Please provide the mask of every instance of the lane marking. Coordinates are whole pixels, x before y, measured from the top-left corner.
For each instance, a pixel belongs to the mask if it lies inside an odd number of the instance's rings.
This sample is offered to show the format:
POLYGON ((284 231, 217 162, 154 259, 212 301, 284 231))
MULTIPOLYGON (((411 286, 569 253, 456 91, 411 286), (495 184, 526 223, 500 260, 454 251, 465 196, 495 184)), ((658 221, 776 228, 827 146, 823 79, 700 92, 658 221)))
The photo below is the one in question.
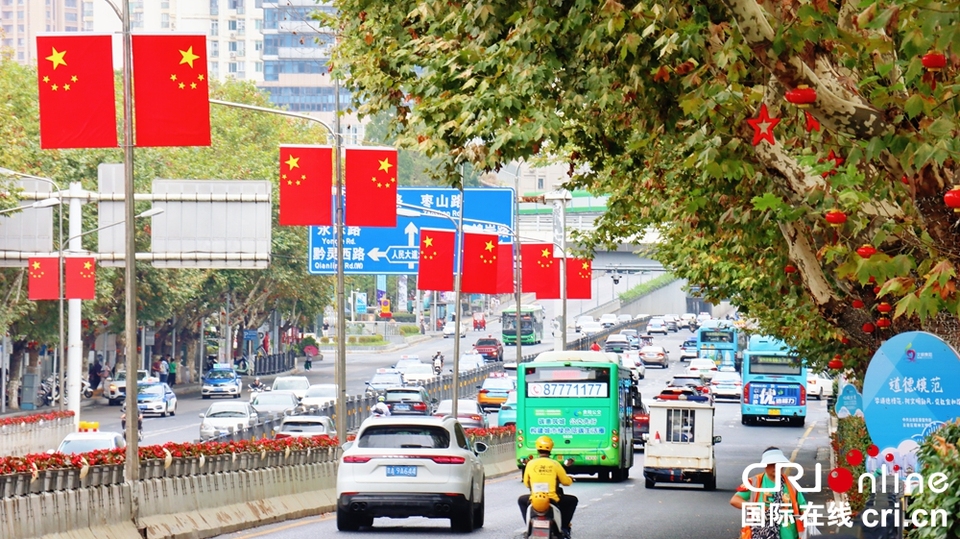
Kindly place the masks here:
POLYGON ((598 502, 602 499, 600 498, 594 498, 589 501, 593 502, 598 502))
POLYGON ((603 496, 605 497, 609 497, 613 496, 613 493, 604 493, 603 496))
POLYGON ((248 534, 238 535, 237 534, 236 539, 247 539, 269 535, 271 535, 281 531, 292 529, 332 519, 335 513, 327 513, 317 517, 310 517, 294 522, 275 527, 268 530, 248 534))
POLYGON ((796 447, 793 451, 790 458, 790 462, 795 462, 799 452, 804 443, 811 433, 815 427, 817 423, 815 420, 807 429, 799 441, 796 447))

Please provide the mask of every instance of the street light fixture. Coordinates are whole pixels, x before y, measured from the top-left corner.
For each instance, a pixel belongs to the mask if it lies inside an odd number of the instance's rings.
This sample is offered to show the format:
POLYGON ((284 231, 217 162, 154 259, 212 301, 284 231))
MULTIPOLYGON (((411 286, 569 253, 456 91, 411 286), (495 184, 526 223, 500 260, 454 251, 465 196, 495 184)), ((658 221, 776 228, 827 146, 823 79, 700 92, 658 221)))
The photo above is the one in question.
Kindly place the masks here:
POLYGON ((553 232, 555 245, 559 244, 561 256, 560 279, 560 288, 562 308, 561 321, 561 339, 556 345, 556 349, 562 352, 565 348, 567 333, 567 318, 566 261, 567 257, 566 248, 566 226, 565 211, 567 203, 573 199, 570 192, 564 189, 544 194, 544 200, 553 202, 554 207, 553 214, 554 228, 553 232))
POLYGON ((516 361, 518 366, 522 359, 522 341, 520 317, 520 312, 522 297, 522 277, 520 261, 521 261, 521 248, 519 232, 520 224, 520 214, 519 210, 520 198, 520 173, 522 165, 522 161, 517 164, 517 169, 516 173, 510 173, 505 170, 503 172, 514 175, 514 184, 515 188, 514 199, 514 250, 515 272, 515 293, 516 315, 515 320, 516 340, 515 344, 516 348, 516 361))

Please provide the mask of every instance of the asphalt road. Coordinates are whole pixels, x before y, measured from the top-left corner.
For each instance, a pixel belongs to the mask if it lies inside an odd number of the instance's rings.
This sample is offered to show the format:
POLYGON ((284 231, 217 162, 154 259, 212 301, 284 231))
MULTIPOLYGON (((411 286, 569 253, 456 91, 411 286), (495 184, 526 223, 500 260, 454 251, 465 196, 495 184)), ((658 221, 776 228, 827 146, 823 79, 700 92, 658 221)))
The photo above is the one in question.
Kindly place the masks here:
MULTIPOLYGON (((439 336, 389 353, 347 352, 347 391, 349 395, 360 394, 365 390, 365 382, 371 378, 378 368, 390 367, 403 355, 419 355, 422 361, 428 361, 439 349, 445 357, 446 372, 452 372, 453 338, 445 339, 439 336)), ((199 436, 200 415, 217 399, 203 400, 197 391, 183 392, 183 386, 176 386, 173 391, 184 394, 178 397, 176 415, 167 417, 147 416, 144 420, 144 444, 159 444, 169 442, 182 442, 195 441, 199 436)), ((102 431, 120 431, 120 406, 107 406, 105 399, 98 399, 97 403, 82 409, 81 420, 99 422, 102 431)), ((334 383, 334 363, 329 353, 326 360, 313 363, 313 368, 303 374, 313 383, 334 383)), ((500 323, 490 323, 486 332, 469 332, 460 342, 461 354, 470 351, 477 339, 491 334, 500 336, 500 323)), ((538 345, 525 345, 522 350, 524 355, 553 349, 552 340, 548 337, 549 342, 538 345)), ((506 362, 515 358, 515 347, 506 347, 503 355, 506 362)), ((245 386, 253 380, 245 376, 243 398, 249 401, 249 393, 245 386)), ((491 414, 489 424, 496 425, 496 414, 491 414)))
MULTIPOLYGON (((814 401, 809 403, 806 427, 767 426, 751 427, 740 425, 739 403, 716 403, 715 433, 724 439, 716 447, 718 466, 718 489, 714 492, 703 491, 699 486, 662 486, 646 490, 642 477, 643 453, 639 451, 629 479, 621 483, 600 482, 590 477, 578 477, 567 492, 580 498, 580 505, 573 523, 573 535, 578 539, 604 539, 615 538, 674 539, 686 537, 703 537, 711 539, 733 539, 739 535, 740 513, 729 505, 729 500, 740 481, 741 473, 746 466, 757 461, 764 448, 775 444, 810 470, 814 466, 819 448, 828 447, 826 402, 814 401)), ((521 536, 523 524, 515 499, 525 492, 518 473, 487 481, 485 526, 470 535, 476 538, 516 538, 521 536)), ((348 537, 352 534, 337 532, 334 513, 286 522, 221 536, 230 539, 249 539, 260 537, 283 539, 311 539, 319 537, 348 537)), ((375 521, 373 531, 360 533, 381 538, 449 537, 462 536, 451 531, 448 520, 383 518, 375 521)), ((640 386, 645 401, 649 401, 665 384, 669 376, 682 371, 685 365, 678 361, 680 344, 691 333, 682 330, 666 337, 656 337, 655 344, 666 346, 673 361, 668 370, 650 369, 640 386)))

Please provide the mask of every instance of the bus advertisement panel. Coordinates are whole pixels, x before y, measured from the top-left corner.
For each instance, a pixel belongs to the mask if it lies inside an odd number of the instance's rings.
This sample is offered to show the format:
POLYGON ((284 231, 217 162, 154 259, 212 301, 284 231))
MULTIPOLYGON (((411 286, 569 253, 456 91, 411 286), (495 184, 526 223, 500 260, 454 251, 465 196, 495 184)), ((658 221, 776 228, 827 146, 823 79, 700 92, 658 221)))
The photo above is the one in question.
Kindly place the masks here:
MULTIPOLYGON (((520 332, 522 344, 538 344, 542 342, 544 329, 544 312, 542 307, 538 305, 525 305, 520 307, 520 332)), ((517 334, 517 312, 515 308, 506 308, 501 312, 502 332, 502 340, 505 345, 515 345, 517 334)))
POLYGON ((523 468, 528 460, 536 457, 535 441, 541 436, 549 436, 554 442, 556 455, 573 461, 567 468, 568 473, 581 474, 597 474, 602 479, 622 480, 626 478, 633 463, 632 406, 635 388, 629 371, 612 362, 602 352, 577 352, 602 358, 603 362, 573 361, 542 361, 538 359, 520 366, 518 370, 517 455, 518 467, 523 468))
POLYGON ((759 423, 761 419, 774 420, 785 420, 792 424, 801 426, 805 423, 806 409, 806 369, 801 360, 781 341, 768 337, 752 336, 744 356, 742 373, 743 391, 741 402, 742 423, 746 425, 759 423))

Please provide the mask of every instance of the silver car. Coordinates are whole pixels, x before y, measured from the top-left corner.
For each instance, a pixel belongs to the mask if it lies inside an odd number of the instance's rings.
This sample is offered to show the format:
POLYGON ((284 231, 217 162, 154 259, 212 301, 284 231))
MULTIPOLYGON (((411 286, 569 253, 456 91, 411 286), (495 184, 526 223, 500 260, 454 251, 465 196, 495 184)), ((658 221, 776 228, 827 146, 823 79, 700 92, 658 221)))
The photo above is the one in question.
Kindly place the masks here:
POLYGON ((212 404, 205 413, 198 414, 202 420, 200 426, 200 440, 207 440, 218 436, 220 432, 227 432, 230 428, 239 429, 247 429, 257 424, 259 416, 256 410, 249 403, 224 401, 212 404))
POLYGON ((324 435, 336 438, 337 434, 332 418, 327 416, 313 415, 294 415, 285 417, 282 421, 278 431, 274 436, 275 439, 289 438, 294 437, 310 437, 324 435))
POLYGON ((278 415, 283 415, 298 408, 300 401, 293 391, 271 391, 258 394, 250 403, 260 415, 265 415, 269 414, 278 415))
MULTIPOLYGON (((475 400, 466 400, 462 399, 458 401, 457 419, 464 428, 486 428, 488 424, 487 415, 475 400)), ((440 401, 434 415, 440 417, 452 414, 452 400, 447 399, 440 401)))
POLYGON ((279 376, 274 381, 272 388, 272 392, 283 391, 290 391, 294 392, 298 400, 303 398, 311 385, 307 377, 303 376, 279 376))

